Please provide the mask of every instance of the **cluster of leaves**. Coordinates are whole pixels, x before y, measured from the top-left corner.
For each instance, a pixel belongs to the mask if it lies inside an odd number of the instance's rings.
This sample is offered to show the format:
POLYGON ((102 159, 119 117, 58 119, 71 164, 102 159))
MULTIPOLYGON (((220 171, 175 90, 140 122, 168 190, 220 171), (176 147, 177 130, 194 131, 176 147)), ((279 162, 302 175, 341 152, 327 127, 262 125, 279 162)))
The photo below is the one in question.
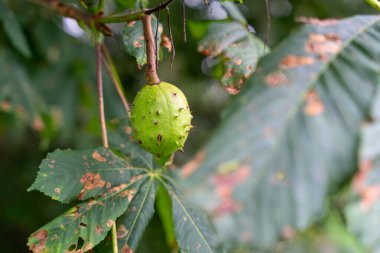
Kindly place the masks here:
POLYGON ((29 190, 38 190, 63 203, 67 203, 74 200, 87 201, 76 205, 66 212, 41 228, 31 235, 28 244, 31 250, 35 252, 84 252, 91 249, 104 239, 111 228, 117 220, 117 238, 120 252, 128 252, 136 249, 140 239, 154 212, 155 197, 159 186, 164 187, 171 199, 174 229, 179 248, 184 252, 216 252, 216 241, 207 218, 200 212, 192 207, 184 200, 175 183, 154 161, 154 157, 140 148, 136 143, 131 141, 129 120, 114 121, 109 132, 111 148, 96 148, 76 151, 68 150, 63 151, 58 150, 50 154, 43 160, 36 180, 29 190))
MULTIPOLYGON (((380 19, 376 16, 360 16, 338 21, 309 19, 307 24, 291 35, 281 44, 257 63, 266 52, 264 44, 251 33, 246 20, 231 3, 222 3, 231 17, 227 20, 208 22, 193 22, 191 26, 197 38, 201 38, 198 51, 217 60, 213 73, 230 93, 238 94, 223 114, 223 122, 207 144, 181 171, 178 179, 186 186, 192 200, 207 210, 228 252, 320 252, 327 248, 342 252, 375 252, 379 250, 378 222, 380 197, 377 134, 379 130, 378 96, 380 51, 377 45, 380 38, 380 19), (342 183, 354 176, 347 199, 343 199, 342 207, 348 226, 330 206, 329 195, 338 192, 342 183), (362 125, 369 118, 371 123, 362 125)), ((99 148, 74 151, 69 150, 53 152, 42 162, 37 180, 30 189, 36 189, 61 202, 83 201, 31 235, 28 245, 36 252, 81 252, 91 249, 106 237, 112 225, 117 222, 120 251, 134 250, 156 207, 165 221, 167 233, 174 233, 181 252, 222 252, 204 215, 188 205, 165 170, 156 164, 151 155, 143 151, 131 140, 128 119, 116 123, 109 132, 111 149, 99 148), (160 190, 170 197, 172 218, 160 204, 163 200, 160 190)), ((39 24, 33 32, 39 49, 32 48, 14 18, 11 9, 0 2, 0 17, 9 40, 17 53, 0 49, 0 109, 4 111, 14 110, 27 119, 35 129, 44 129, 59 122, 67 124, 65 120, 58 121, 51 110, 54 105, 66 106, 65 113, 73 112, 76 108, 68 100, 79 100, 79 91, 69 73, 73 73, 86 83, 83 73, 87 76, 96 68, 92 64, 73 63, 79 67, 74 71, 66 68, 73 65, 66 37, 57 30, 57 36, 42 36, 51 24, 39 24), (24 70, 22 64, 37 51, 39 60, 47 66, 32 73, 24 70), (59 87, 65 92, 48 92, 59 87), (57 80, 56 75, 67 77, 63 80, 57 80), (58 65, 57 54, 61 57, 58 65)), ((126 24, 123 33, 124 44, 128 53, 134 56, 140 66, 146 62, 144 42, 142 38, 141 22, 126 24)), ((137 9, 147 5, 147 1, 118 1, 119 6, 137 9)), ((91 58, 84 47, 82 59, 91 58)), ((75 121, 74 116, 70 114, 63 118, 75 121)), ((0 37, 0 44, 7 43, 0 37)))

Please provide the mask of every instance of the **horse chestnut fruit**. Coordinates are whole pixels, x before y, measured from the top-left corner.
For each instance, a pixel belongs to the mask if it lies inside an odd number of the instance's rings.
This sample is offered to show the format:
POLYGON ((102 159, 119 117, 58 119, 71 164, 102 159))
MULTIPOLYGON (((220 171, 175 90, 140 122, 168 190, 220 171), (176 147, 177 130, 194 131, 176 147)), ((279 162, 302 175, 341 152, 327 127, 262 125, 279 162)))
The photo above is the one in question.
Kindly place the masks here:
POLYGON ((187 138, 189 132, 192 127, 191 122, 192 117, 186 97, 180 89, 173 85, 165 82, 160 82, 159 84, 153 85, 146 85, 136 96, 133 103, 131 111, 131 119, 134 138, 140 143, 143 148, 149 152, 154 154, 159 158, 169 156, 174 152, 182 149, 187 138))

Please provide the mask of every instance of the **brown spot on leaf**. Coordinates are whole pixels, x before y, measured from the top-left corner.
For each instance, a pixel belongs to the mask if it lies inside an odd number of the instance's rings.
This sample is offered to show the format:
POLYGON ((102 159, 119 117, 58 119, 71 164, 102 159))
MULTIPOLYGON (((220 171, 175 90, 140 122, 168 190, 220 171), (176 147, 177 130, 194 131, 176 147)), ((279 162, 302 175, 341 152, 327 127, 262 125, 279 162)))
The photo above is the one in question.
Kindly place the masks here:
POLYGON ((162 46, 166 48, 169 52, 172 52, 173 48, 172 49, 172 44, 168 36, 164 34, 162 34, 161 39, 162 37, 161 46, 162 46))
MULTIPOLYGON (((220 169, 220 173, 213 176, 212 181, 216 187, 215 191, 221 200, 220 204, 215 208, 214 213, 217 216, 232 213, 237 211, 242 208, 242 204, 238 202, 233 199, 233 191, 235 187, 245 181, 249 176, 251 172, 250 168, 245 165, 240 166, 236 165, 232 166, 234 167, 227 169, 229 170, 224 169, 220 169)), ((225 167, 223 163, 219 168, 225 167)))
POLYGON ((305 99, 306 104, 304 110, 305 113, 310 116, 316 116, 322 113, 325 109, 325 107, 322 101, 320 100, 318 92, 314 90, 312 90, 308 92, 305 99))
POLYGON ((134 26, 136 23, 136 21, 131 21, 127 23, 127 26, 130 27, 134 26))
POLYGON ((56 193, 59 194, 61 193, 61 189, 58 187, 56 187, 55 190, 56 193))
POLYGON ((96 234, 99 235, 102 233, 103 229, 103 227, 99 225, 98 224, 95 228, 96 230, 96 234))
POLYGON ((314 58, 310 57, 293 55, 289 55, 280 61, 280 68, 285 69, 294 68, 299 67, 305 65, 310 65, 314 63, 314 58))
POLYGON ((182 171, 181 169, 182 178, 186 178, 193 174, 202 162, 204 161, 206 154, 204 150, 202 150, 198 152, 194 159, 190 161, 184 165, 182 171))
POLYGON ((297 22, 311 24, 321 26, 328 26, 337 24, 339 21, 336 19, 322 19, 322 20, 317 18, 309 17, 300 17, 296 18, 296 20, 297 22))
POLYGON ((122 253, 133 253, 133 250, 130 248, 129 247, 127 244, 125 244, 122 249, 121 252, 122 253))
POLYGON ((282 72, 280 71, 274 71, 265 77, 265 83, 269 86, 277 86, 287 84, 288 82, 287 76, 282 72))
POLYGON ((238 87, 230 86, 224 86, 224 88, 229 94, 236 95, 240 92, 240 89, 238 87))
POLYGON ((127 236, 128 232, 128 231, 125 226, 125 225, 122 224, 118 226, 117 233, 117 238, 119 239, 124 237, 127 236))
POLYGON ((81 177, 80 182, 85 185, 84 186, 80 193, 80 194, 78 197, 78 199, 82 199, 82 198, 86 191, 88 191, 98 187, 102 189, 105 185, 107 183, 103 180, 102 179, 100 174, 96 174, 89 172, 87 173, 81 177))
POLYGON ((107 226, 107 227, 111 228, 114 224, 114 221, 112 220, 108 220, 106 224, 107 226))
POLYGON ((122 192, 121 192, 120 196, 123 197, 128 197, 128 201, 130 202, 132 200, 136 193, 137 192, 136 189, 132 189, 130 190, 126 190, 122 192))
POLYGON ((320 59, 322 60, 326 60, 329 58, 329 54, 334 54, 339 52, 341 48, 341 40, 339 36, 335 34, 310 34, 307 42, 305 46, 305 48, 306 52, 313 53, 319 55, 320 59))
POLYGON ((4 112, 10 112, 12 110, 12 106, 10 102, 8 101, 2 101, 0 104, 0 110, 4 112))
POLYGON ((133 43, 133 46, 136 48, 141 48, 143 45, 141 41, 137 40, 136 39, 133 43))
POLYGON ((46 241, 48 237, 48 233, 47 230, 43 229, 44 230, 39 230, 31 236, 39 240, 37 244, 31 244, 30 249, 31 250, 35 253, 41 253, 45 251, 46 241))
POLYGON ((44 122, 43 122, 41 117, 38 115, 34 117, 32 125, 34 129, 38 132, 42 132, 45 128, 44 122))
POLYGON ((234 61, 235 65, 239 66, 240 65, 241 65, 243 61, 241 60, 243 59, 235 59, 234 61))
POLYGON ((92 154, 92 158, 100 162, 106 162, 107 160, 106 158, 101 155, 98 151, 94 151, 92 154))
POLYGON ((281 235, 284 239, 288 240, 293 238, 296 234, 296 233, 295 229, 290 226, 285 226, 281 231, 281 235))
POLYGON ((365 212, 369 210, 376 202, 380 197, 380 184, 369 185, 367 181, 367 179, 369 175, 373 168, 373 163, 369 160, 365 160, 361 162, 359 171, 355 176, 353 180, 353 188, 359 195, 361 199, 361 206, 363 210, 365 212))
POLYGON ((127 135, 131 134, 132 130, 132 128, 128 126, 125 126, 124 131, 127 135))
POLYGON ((83 253, 84 252, 88 251, 93 248, 93 244, 91 243, 89 243, 85 245, 83 249, 83 253))

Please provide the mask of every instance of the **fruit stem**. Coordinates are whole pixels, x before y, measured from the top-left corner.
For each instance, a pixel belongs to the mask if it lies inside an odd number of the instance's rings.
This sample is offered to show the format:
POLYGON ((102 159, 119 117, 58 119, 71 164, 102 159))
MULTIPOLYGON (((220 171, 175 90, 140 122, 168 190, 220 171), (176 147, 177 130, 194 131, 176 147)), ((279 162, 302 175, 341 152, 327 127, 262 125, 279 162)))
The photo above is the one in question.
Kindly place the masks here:
POLYGON ((144 32, 144 35, 146 43, 147 67, 146 75, 147 83, 150 85, 155 85, 161 82, 157 74, 156 58, 155 47, 155 42, 152 29, 151 19, 151 15, 145 15, 142 19, 144 32))

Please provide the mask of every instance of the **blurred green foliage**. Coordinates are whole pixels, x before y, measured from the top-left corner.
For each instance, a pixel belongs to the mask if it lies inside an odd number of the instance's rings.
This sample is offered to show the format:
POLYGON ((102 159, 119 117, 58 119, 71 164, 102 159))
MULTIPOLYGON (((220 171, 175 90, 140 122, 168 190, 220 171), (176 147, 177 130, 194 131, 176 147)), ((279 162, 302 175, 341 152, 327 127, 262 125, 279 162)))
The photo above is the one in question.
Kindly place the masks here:
MULTIPOLYGON (((61 213, 68 208, 36 192, 25 192, 34 180, 40 162, 47 152, 58 148, 76 148, 93 146, 100 143, 100 133, 97 106, 95 80, 95 55, 93 45, 84 37, 77 39, 64 32, 61 18, 47 9, 22 0, 10 1, 1 0, 0 6, 0 189, 2 200, 0 207, 0 252, 27 252, 26 239, 34 230, 61 213), (20 106, 20 101, 27 102, 20 106), (7 95, 6 100, 1 97, 7 95)), ((191 134, 185 149, 186 153, 177 155, 177 163, 181 164, 196 152, 219 123, 221 110, 228 101, 229 96, 211 76, 209 72, 202 70, 203 56, 197 53, 197 41, 190 37, 185 45, 182 38, 182 20, 179 0, 172 5, 172 26, 177 54, 173 69, 170 69, 170 55, 165 52, 159 71, 161 79, 175 84, 181 88, 187 96, 193 112, 195 129, 191 134)), ((277 45, 284 36, 297 26, 296 17, 309 16, 324 18, 334 17, 339 18, 360 14, 374 13, 363 1, 349 0, 332 1, 328 0, 272 0, 270 9, 272 14, 270 34, 267 34, 268 20, 265 14, 265 1, 247 0, 241 9, 258 36, 264 40, 269 37, 268 44, 272 47, 277 45)), ((106 39, 122 79, 129 101, 133 99, 136 92, 145 82, 145 73, 136 67, 135 60, 124 52, 120 37, 106 39)), ((105 93, 107 118, 124 117, 125 113, 109 80, 107 76, 105 93)), ((154 243, 154 249, 161 248, 161 252, 168 252, 160 242, 165 241, 158 216, 154 217, 144 237, 151 238, 155 235, 162 237, 156 241, 142 240, 153 244, 141 246, 143 252, 152 252, 151 248, 154 243)), ((202 9, 187 9, 188 19, 193 20, 205 18, 210 10, 205 5, 202 9)), ((121 29, 116 24, 112 29, 121 29)))

